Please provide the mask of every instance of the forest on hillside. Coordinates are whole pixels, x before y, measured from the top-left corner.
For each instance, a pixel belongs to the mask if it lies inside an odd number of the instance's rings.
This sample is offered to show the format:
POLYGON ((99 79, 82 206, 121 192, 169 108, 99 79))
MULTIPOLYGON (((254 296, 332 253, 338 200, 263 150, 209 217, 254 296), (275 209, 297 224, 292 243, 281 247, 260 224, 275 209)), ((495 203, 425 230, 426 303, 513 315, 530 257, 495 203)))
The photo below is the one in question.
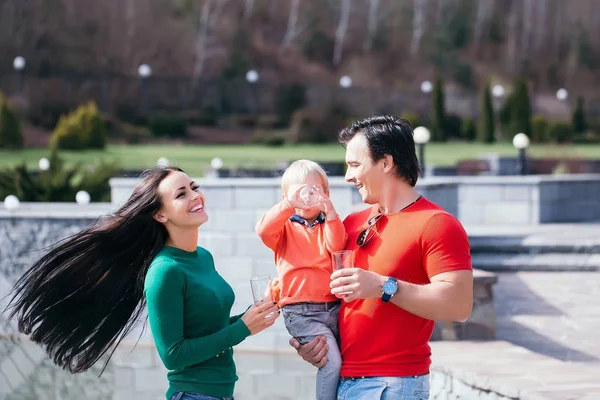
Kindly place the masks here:
POLYGON ((0 74, 10 73, 15 55, 27 58, 27 74, 42 76, 70 73, 85 74, 110 73, 135 75, 139 64, 151 64, 155 76, 177 76, 197 80, 243 76, 249 68, 260 71, 261 80, 277 82, 295 80, 317 83, 335 83, 341 75, 349 75, 358 86, 405 88, 439 73, 459 87, 474 88, 487 79, 510 83, 517 77, 526 77, 536 91, 564 86, 583 94, 599 81, 600 47, 600 11, 593 0, 176 0, 69 0, 39 1, 0 0, 0 74))

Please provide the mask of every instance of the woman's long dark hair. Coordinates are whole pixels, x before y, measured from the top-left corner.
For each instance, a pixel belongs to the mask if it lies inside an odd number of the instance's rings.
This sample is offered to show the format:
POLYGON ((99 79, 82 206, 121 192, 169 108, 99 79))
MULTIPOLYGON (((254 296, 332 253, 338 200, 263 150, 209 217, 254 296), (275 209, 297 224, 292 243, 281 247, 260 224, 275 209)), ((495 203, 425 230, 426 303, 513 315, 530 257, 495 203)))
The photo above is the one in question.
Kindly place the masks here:
POLYGON ((103 367, 102 372, 118 344, 137 323, 145 307, 143 291, 145 277, 152 260, 163 247, 168 237, 165 227, 153 218, 162 205, 158 190, 159 183, 173 171, 182 171, 178 168, 166 167, 152 169, 144 172, 139 183, 126 203, 112 214, 103 217, 81 232, 60 242, 36 262, 16 283, 12 292, 13 296, 7 308, 11 309, 9 319, 17 318, 19 332, 30 335, 31 340, 43 346, 54 363, 73 373, 85 371, 97 362, 100 357, 110 350, 110 354, 103 367))

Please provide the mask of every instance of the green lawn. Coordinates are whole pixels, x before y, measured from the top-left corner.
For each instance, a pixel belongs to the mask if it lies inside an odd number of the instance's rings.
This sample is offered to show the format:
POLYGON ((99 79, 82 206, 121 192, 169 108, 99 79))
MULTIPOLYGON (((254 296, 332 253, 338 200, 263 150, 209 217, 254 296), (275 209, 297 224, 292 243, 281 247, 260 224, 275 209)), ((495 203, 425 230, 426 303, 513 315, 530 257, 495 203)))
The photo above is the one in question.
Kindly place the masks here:
MULTIPOLYGON (((278 148, 248 145, 162 145, 110 146, 104 151, 62 152, 61 156, 69 163, 79 162, 92 163, 99 160, 118 161, 123 168, 132 169, 142 169, 154 166, 160 157, 167 157, 171 163, 181 167, 192 175, 201 176, 213 157, 221 157, 226 167, 236 166, 255 167, 271 167, 279 162, 305 158, 321 161, 344 161, 344 150, 339 144, 328 144, 326 145, 307 145, 287 146, 278 148)), ((516 155, 516 151, 509 142, 492 145, 454 143, 428 145, 426 151, 426 163, 438 165, 452 165, 463 159, 472 159, 483 153, 493 152, 503 155, 516 155)), ((533 145, 529 151, 533 157, 580 157, 600 159, 600 145, 591 145, 533 145)), ((0 168, 17 164, 25 161, 29 168, 37 168, 38 159, 49 156, 49 151, 42 149, 30 149, 22 151, 0 151, 0 168)))

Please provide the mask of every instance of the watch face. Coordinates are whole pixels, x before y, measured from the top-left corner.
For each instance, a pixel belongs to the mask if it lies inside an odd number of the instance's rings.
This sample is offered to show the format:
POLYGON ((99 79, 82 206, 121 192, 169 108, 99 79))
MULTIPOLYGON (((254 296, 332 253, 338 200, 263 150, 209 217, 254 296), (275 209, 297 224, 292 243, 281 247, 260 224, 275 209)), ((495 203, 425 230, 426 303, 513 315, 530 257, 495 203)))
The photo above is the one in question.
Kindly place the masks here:
POLYGON ((383 288, 384 293, 390 295, 395 293, 397 289, 397 282, 393 280, 389 280, 384 283, 383 288))

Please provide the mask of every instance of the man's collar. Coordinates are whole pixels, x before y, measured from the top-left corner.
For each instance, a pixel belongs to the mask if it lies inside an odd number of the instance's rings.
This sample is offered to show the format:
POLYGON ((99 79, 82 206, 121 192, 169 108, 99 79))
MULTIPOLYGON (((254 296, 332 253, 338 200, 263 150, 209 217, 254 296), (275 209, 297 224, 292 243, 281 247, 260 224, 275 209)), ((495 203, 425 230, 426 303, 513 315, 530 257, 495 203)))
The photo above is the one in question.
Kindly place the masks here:
POLYGON ((296 214, 290 217, 290 221, 300 223, 310 228, 314 227, 317 224, 321 224, 325 222, 325 215, 321 212, 312 224, 310 224, 303 218, 296 214))

